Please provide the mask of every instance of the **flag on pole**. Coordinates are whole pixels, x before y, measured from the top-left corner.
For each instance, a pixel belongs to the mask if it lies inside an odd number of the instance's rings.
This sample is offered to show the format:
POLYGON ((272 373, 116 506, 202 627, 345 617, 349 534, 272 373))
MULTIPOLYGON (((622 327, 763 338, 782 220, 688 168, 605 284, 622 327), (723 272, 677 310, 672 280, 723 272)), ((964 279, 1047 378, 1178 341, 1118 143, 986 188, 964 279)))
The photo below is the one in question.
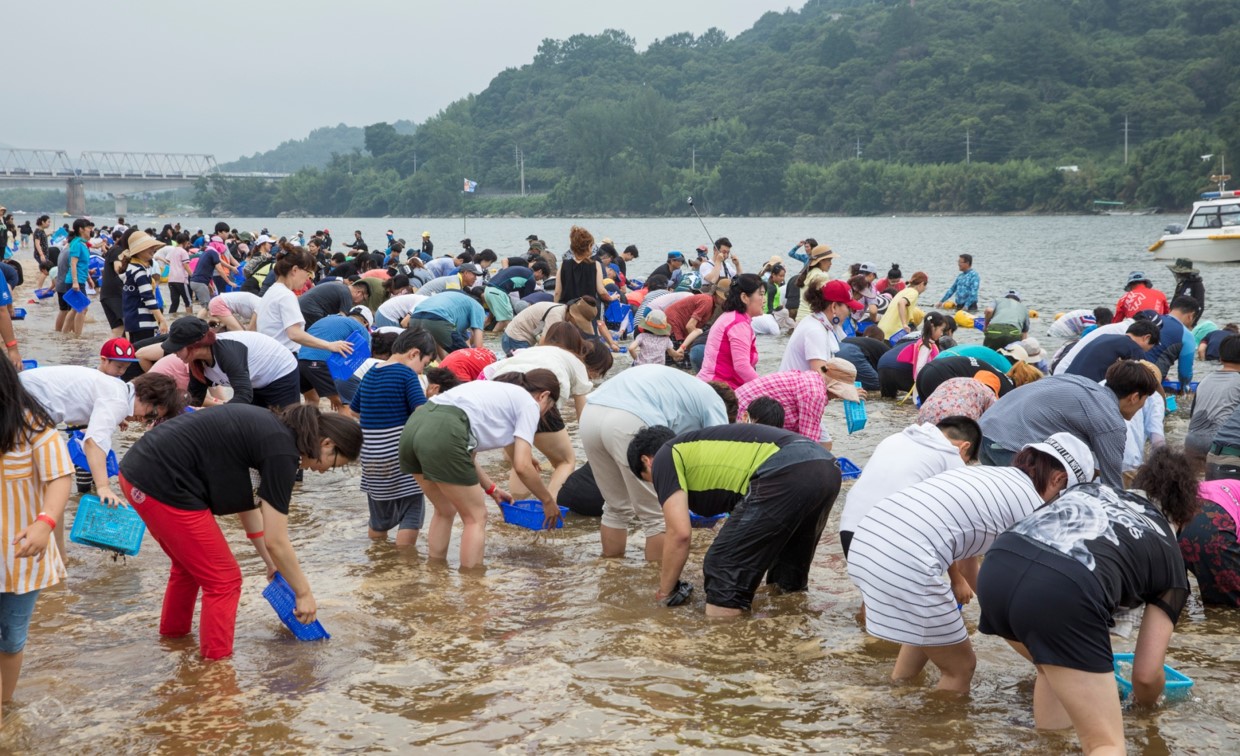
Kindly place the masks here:
POLYGON ((464 181, 463 191, 466 193, 474 193, 477 188, 477 182, 469 180, 468 178, 465 178, 464 181))

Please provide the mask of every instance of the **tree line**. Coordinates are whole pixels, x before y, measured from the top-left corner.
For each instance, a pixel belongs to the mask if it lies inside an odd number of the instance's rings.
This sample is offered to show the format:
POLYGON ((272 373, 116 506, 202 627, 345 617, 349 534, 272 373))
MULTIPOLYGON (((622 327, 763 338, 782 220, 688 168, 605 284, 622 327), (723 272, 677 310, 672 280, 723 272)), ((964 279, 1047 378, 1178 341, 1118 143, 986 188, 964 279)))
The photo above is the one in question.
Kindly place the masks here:
POLYGON ((313 215, 456 215, 468 201, 471 213, 565 214, 580 213, 681 214, 687 194, 711 213, 1070 212, 1087 210, 1094 198, 1145 206, 1187 207, 1208 176, 1240 135, 1240 81, 1229 75, 1240 63, 1240 4, 1193 0, 923 0, 815 0, 796 12, 769 13, 733 40, 720 31, 669 36, 639 52, 633 39, 619 30, 543 42, 531 63, 503 71, 481 92, 454 103, 407 134, 386 123, 365 127, 363 148, 335 154, 325 167, 302 169, 274 188, 259 181, 203 182, 197 195, 202 208, 255 216, 297 211, 313 215), (500 196, 461 197, 463 177, 500 196), (527 196, 516 196, 523 164, 527 196))

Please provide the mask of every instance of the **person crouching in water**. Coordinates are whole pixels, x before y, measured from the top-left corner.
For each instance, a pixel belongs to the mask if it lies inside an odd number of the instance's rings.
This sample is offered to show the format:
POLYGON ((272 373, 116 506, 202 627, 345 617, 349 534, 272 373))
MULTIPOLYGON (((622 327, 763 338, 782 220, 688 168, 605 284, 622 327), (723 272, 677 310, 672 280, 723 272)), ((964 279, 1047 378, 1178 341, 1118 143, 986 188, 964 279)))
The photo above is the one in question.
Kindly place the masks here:
POLYGON ((693 586, 681 579, 690 548, 690 512, 703 517, 731 513, 704 557, 703 566, 707 616, 731 617, 748 610, 763 579, 787 592, 805 591, 816 547, 840 488, 841 474, 832 455, 811 439, 781 428, 748 423, 710 427, 678 435, 662 425, 644 428, 635 435, 627 452, 632 473, 654 486, 665 520, 661 574, 655 598, 671 607, 686 603, 693 586), (722 469, 719 459, 738 461, 722 469))

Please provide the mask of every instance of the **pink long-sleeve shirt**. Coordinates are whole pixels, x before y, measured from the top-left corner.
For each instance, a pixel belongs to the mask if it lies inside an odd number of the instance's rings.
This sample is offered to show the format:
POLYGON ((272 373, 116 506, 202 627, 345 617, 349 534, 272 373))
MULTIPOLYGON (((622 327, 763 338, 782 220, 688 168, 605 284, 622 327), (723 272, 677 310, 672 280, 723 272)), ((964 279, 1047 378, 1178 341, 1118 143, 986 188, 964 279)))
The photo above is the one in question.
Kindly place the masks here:
POLYGON ((729 312, 721 315, 710 330, 705 348, 702 367, 697 377, 706 381, 722 381, 734 389, 758 377, 755 367, 758 360, 755 337, 750 317, 742 312, 729 312))

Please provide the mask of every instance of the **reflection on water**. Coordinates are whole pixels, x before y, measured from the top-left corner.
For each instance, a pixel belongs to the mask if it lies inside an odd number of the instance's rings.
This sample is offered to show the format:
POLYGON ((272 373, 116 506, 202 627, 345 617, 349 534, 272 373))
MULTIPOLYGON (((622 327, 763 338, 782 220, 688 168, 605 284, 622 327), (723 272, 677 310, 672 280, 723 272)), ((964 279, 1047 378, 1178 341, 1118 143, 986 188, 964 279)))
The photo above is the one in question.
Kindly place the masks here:
MULTIPOLYGON (((496 750, 631 753, 688 749, 773 752, 1073 752, 1073 738, 1032 732, 1030 668, 998 639, 973 636, 980 659, 972 696, 964 701, 939 695, 922 682, 896 687, 886 681, 896 647, 866 636, 855 619, 860 598, 846 577, 835 531, 842 494, 815 561, 807 594, 758 593, 751 617, 722 622, 705 619, 700 589, 689 607, 668 610, 654 605, 658 569, 643 562, 641 533, 635 533, 624 560, 600 560, 596 521, 570 515, 562 536, 546 542, 500 522, 497 510, 488 526, 487 569, 467 576, 447 565, 366 538, 366 501, 357 489, 357 470, 308 475, 294 505, 291 532, 333 640, 319 644, 299 644, 285 631, 260 595, 265 570, 235 523, 221 521, 246 575, 233 659, 208 664, 198 658, 197 637, 160 641, 156 630, 168 561, 149 538, 138 557, 115 563, 101 552, 69 544, 69 581, 40 599, 17 700, 6 712, 0 750, 180 753, 390 751, 421 747, 470 753, 496 750)), ((1015 219, 734 220, 733 240, 755 237, 795 239, 826 225, 835 248, 865 249, 866 232, 884 244, 844 257, 902 261, 908 275, 923 258, 936 297, 958 251, 978 255, 985 293, 1019 280, 1036 307, 1047 313, 1118 297, 1118 280, 1133 267, 1135 244, 1151 234, 1137 219, 1015 219), (1021 256, 1022 246, 1043 252, 1039 257, 1021 256), (1087 239, 1080 230, 1110 229, 1087 239)), ((1194 700, 1151 714, 1126 713, 1127 736, 1135 751, 1150 753, 1233 753, 1240 749, 1240 719, 1230 701, 1240 669, 1237 613, 1203 608, 1193 600, 1171 644, 1170 662, 1197 680, 1194 700)), ((914 407, 871 401, 868 428, 850 438, 837 408, 827 410, 838 452, 863 465, 875 443, 913 419, 914 407)), ((44 305, 20 329, 27 358, 92 365, 104 327, 95 322, 89 344, 43 338, 55 308, 44 305)), ((1240 269, 1215 266, 1205 276, 1212 293, 1238 290, 1240 269)), ((698 585, 710 531, 697 531, 685 575, 698 585)), ((781 340, 760 340, 763 372, 777 369, 781 340)), ((1240 319, 1235 303, 1212 298, 1210 317, 1220 321, 1240 319)), ((532 221, 493 221, 497 234, 525 238, 532 221)), ((614 221, 653 238, 673 221, 614 221)), ((1186 411, 1168 420, 1169 438, 1183 438, 1186 411)), ((485 223, 470 222, 472 236, 485 239, 485 223)), ((486 462, 497 471, 503 462, 491 453, 486 462)), ((964 612, 975 627, 976 605, 964 612)))

